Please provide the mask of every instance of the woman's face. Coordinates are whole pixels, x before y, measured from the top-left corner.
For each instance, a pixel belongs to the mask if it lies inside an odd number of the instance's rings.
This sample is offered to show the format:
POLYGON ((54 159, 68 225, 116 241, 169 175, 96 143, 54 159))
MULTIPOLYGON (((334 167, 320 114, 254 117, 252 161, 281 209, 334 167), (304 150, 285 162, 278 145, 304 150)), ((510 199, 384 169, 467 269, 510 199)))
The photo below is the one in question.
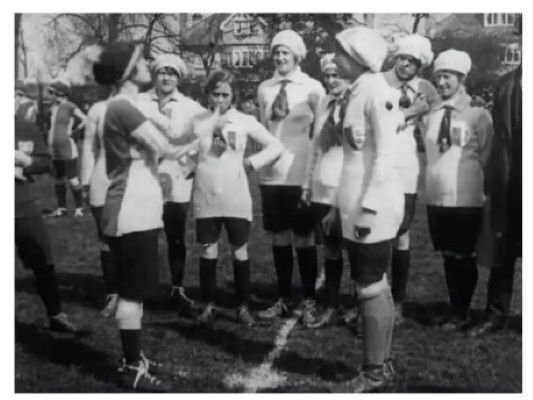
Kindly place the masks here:
POLYGON ((297 64, 295 55, 291 52, 289 48, 283 45, 280 45, 275 47, 272 54, 274 65, 276 69, 280 75, 286 75, 295 70, 297 64))
POLYGON ((177 88, 179 81, 178 75, 174 69, 167 67, 159 69, 156 73, 155 80, 155 86, 158 91, 164 94, 169 94, 173 92, 177 88))
POLYGON ((450 98, 454 96, 462 85, 464 80, 463 75, 451 71, 442 70, 435 72, 435 80, 436 88, 440 96, 445 100, 450 98))
POLYGON ((336 66, 328 66, 323 72, 324 82, 328 90, 331 95, 336 96, 340 95, 346 88, 348 86, 349 82, 339 77, 338 70, 336 66))
POLYGON ((211 108, 214 109, 218 106, 220 108, 220 112, 223 113, 227 111, 231 106, 233 99, 233 94, 231 86, 228 82, 219 82, 213 90, 213 91, 209 93, 209 103, 211 108))
POLYGON ((418 72, 420 68, 420 62, 413 57, 408 55, 401 54, 396 57, 395 66, 395 71, 398 78, 403 81, 409 81, 415 77, 418 72))

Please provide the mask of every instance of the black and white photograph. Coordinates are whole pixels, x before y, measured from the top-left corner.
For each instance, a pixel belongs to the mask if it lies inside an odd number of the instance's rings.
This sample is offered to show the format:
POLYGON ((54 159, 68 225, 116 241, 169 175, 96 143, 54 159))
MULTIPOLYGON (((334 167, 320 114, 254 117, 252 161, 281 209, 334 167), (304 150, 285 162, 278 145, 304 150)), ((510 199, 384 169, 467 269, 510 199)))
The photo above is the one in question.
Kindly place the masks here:
MULTIPOLYGON (((124 2, 123 12, 11 13, 14 24, 14 252, 9 239, 5 253, 14 255, 13 308, 14 356, 14 393, 389 393, 523 393, 522 290, 522 13, 435 13, 336 13, 288 12, 212 13, 133 13, 124 2)), ((357 3, 346 7, 346 11, 357 11, 357 3)))

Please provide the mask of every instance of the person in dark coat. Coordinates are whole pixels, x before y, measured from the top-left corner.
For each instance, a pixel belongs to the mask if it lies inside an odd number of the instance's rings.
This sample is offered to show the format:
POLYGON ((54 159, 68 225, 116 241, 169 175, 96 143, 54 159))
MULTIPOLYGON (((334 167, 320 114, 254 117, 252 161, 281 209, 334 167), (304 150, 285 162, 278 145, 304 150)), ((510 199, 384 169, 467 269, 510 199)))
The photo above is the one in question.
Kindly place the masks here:
POLYGON ((495 88, 493 115, 494 125, 494 135, 491 152, 487 166, 485 188, 490 206, 488 224, 493 241, 492 250, 492 263, 488 286, 485 322, 470 331, 470 335, 475 336, 506 327, 510 311, 513 289, 514 269, 517 258, 521 257, 522 245, 522 68, 521 66, 502 77, 495 88))

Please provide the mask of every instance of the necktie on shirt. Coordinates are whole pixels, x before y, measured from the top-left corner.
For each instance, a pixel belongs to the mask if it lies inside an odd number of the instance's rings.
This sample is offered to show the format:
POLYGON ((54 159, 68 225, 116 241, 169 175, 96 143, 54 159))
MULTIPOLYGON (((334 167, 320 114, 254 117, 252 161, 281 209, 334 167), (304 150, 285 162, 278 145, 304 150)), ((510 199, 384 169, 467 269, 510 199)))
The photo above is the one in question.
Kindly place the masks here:
POLYGON ((277 95, 272 104, 272 110, 271 121, 277 121, 281 120, 286 117, 289 113, 289 107, 287 97, 286 86, 290 81, 286 79, 281 81, 281 86, 279 91, 277 95))
POLYGON ((332 147, 340 144, 341 142, 338 141, 337 128, 335 121, 334 115, 337 107, 338 101, 337 99, 332 99, 328 105, 328 115, 325 122, 322 127, 320 132, 319 141, 320 146, 323 153, 325 153, 332 147))
POLYGON ((453 108, 450 106, 444 106, 445 111, 442 119, 438 136, 437 142, 439 146, 439 152, 443 153, 448 150, 451 144, 451 134, 450 130, 451 120, 451 116, 453 108))
POLYGON ((401 94, 399 101, 399 107, 404 109, 409 108, 412 104, 412 102, 408 94, 408 90, 409 88, 407 84, 403 84, 400 88, 401 94))

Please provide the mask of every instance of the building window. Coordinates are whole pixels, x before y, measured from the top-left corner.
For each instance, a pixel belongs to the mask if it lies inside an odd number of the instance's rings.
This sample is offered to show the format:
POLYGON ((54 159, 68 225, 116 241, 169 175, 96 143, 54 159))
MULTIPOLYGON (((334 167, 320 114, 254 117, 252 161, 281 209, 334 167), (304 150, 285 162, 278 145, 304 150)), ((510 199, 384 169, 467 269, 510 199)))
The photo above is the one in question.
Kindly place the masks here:
POLYGON ((484 15, 485 26, 492 26, 490 27, 499 26, 512 26, 514 23, 514 14, 502 13, 503 14, 494 13, 490 13, 484 15))
POLYGON ((233 21, 233 28, 234 34, 238 36, 241 35, 250 35, 252 31, 252 22, 251 18, 241 15, 237 15, 233 21))
POLYGON ((521 62, 521 51, 520 47, 517 43, 513 43, 508 45, 505 49, 503 63, 509 65, 519 65, 521 62))

